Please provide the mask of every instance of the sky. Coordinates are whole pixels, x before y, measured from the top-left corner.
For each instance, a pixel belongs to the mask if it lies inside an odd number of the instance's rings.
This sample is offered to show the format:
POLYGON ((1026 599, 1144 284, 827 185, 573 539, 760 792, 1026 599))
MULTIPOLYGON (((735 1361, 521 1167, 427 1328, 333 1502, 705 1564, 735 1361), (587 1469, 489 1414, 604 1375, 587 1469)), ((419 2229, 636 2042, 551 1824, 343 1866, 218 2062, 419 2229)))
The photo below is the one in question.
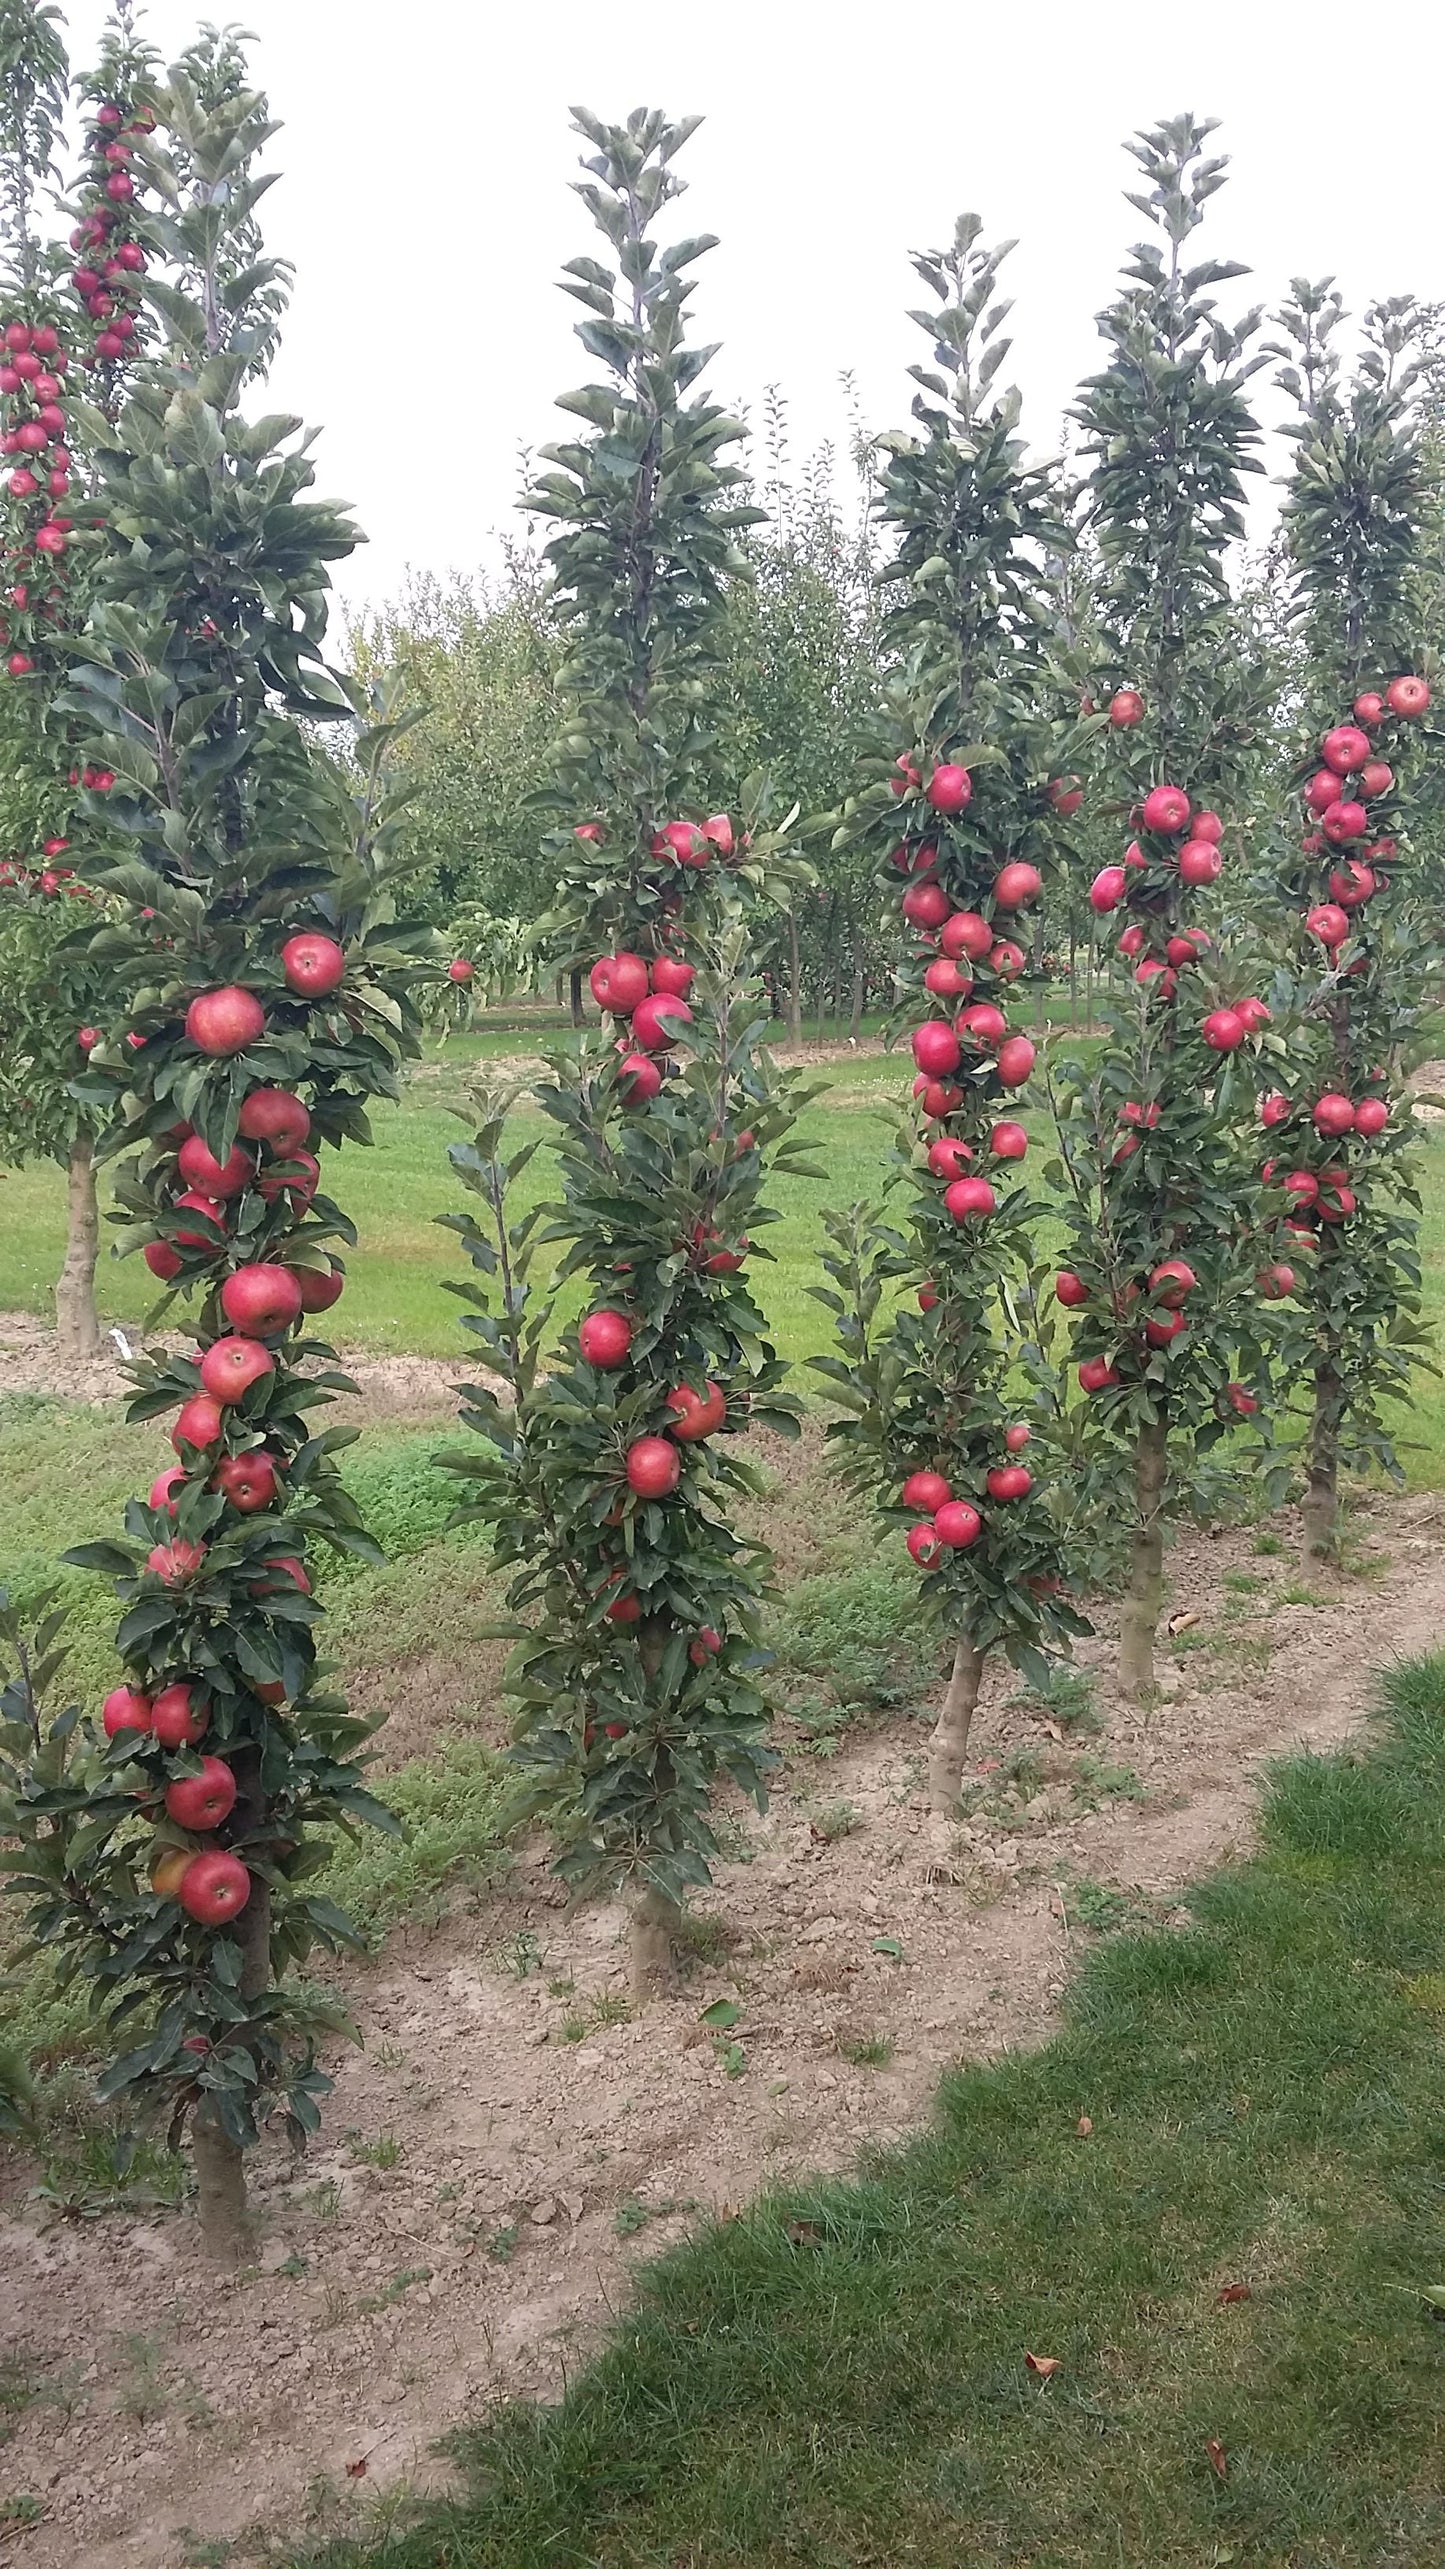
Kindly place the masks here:
MULTIPOLYGON (((849 372, 871 429, 905 423, 908 366, 926 347, 906 311, 918 299, 908 253, 946 243, 959 210, 977 209, 991 238, 1018 236, 1006 270, 1025 430, 1039 452, 1054 452, 1073 386, 1098 360, 1095 315, 1111 296, 1122 253, 1144 227, 1122 198, 1134 169, 1121 146, 1132 130, 1187 107, 1216 118, 1234 168, 1199 245, 1255 271, 1224 295, 1275 305, 1294 274, 1335 275, 1351 308, 1395 291, 1445 300, 1445 230, 1438 213, 1444 27, 1435 0, 1400 0, 1375 13, 1332 0, 1151 0, 1127 10, 1045 0, 985 9, 972 0, 863 11, 854 0, 533 0, 249 0, 236 14, 256 34, 255 72, 284 128, 272 151, 281 179, 265 202, 269 247, 297 263, 296 294, 269 399, 317 424, 320 487, 351 502, 370 540, 336 581, 351 609, 396 595, 410 570, 469 573, 497 561, 497 532, 514 521, 521 454, 564 432, 553 397, 594 370, 570 335, 578 310, 554 283, 563 259, 595 250, 589 216, 569 189, 581 147, 568 122, 573 102, 616 120, 640 102, 706 118, 679 165, 690 182, 678 228, 720 236, 697 272, 696 331, 723 344, 710 385, 758 419, 766 385, 787 395, 794 462, 847 428, 839 377, 849 372)), ((167 52, 194 30, 196 7, 152 0, 142 28, 167 52)), ((70 0, 71 51, 84 64, 105 16, 104 0, 70 0)))

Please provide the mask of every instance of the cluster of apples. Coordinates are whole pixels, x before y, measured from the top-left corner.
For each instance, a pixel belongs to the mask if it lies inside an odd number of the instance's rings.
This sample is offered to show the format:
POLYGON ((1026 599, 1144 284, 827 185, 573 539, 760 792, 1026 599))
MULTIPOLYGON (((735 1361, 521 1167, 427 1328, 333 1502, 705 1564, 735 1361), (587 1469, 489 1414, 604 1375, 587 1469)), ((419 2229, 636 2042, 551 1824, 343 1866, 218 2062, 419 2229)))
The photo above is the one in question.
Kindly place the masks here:
MULTIPOLYGON (((1348 1168, 1331 1160, 1332 1147, 1352 1134, 1369 1141, 1379 1138, 1389 1126, 1391 1109, 1386 1097, 1374 1093, 1355 1102, 1339 1091, 1324 1091, 1311 1106, 1298 1106, 1277 1091, 1261 1099, 1260 1114, 1264 1128, 1288 1140, 1291 1126, 1320 1161, 1319 1166, 1300 1165, 1281 1172, 1274 1158, 1265 1161, 1260 1175, 1266 1183, 1278 1181, 1289 1206, 1282 1226, 1302 1249, 1316 1246, 1321 1227, 1345 1222, 1357 1209, 1357 1200, 1348 1168)), ((1292 1273, 1286 1268, 1271 1273, 1292 1273)))
MULTIPOLYGON (((727 1397, 721 1385, 708 1379, 701 1390, 684 1381, 665 1394, 664 1406, 670 1416, 666 1433, 638 1436, 625 1448, 624 1471, 629 1492, 639 1500, 654 1501, 670 1496, 680 1484, 682 1462, 678 1446, 701 1442, 722 1429, 727 1419, 727 1397)), ((627 1363, 636 1331, 630 1315, 612 1306, 602 1306, 589 1313, 579 1325, 578 1342, 582 1358, 598 1371, 615 1372, 627 1363)), ((645 1610, 635 1591, 624 1584, 629 1574, 621 1567, 609 1575, 602 1587, 617 1589, 605 1610, 605 1620, 620 1627, 639 1623, 645 1610)), ((701 1665, 721 1648, 721 1638, 713 1627, 703 1627, 689 1646, 694 1665, 701 1665)), ((609 1726, 607 1736, 621 1736, 621 1729, 609 1726)))
MULTIPOLYGON (((149 1873, 154 1892, 175 1899, 197 1922, 217 1926, 242 1910, 251 1894, 251 1876, 245 1864, 232 1851, 218 1847, 160 1843, 149 1873)), ((106 1697, 102 1710, 103 1728, 110 1739, 122 1736, 135 1745, 144 1739, 167 1751, 193 1748, 209 1728, 209 1711, 194 1681, 173 1681, 151 1696, 132 1686, 117 1687, 106 1697)), ((191 1835, 210 1835, 222 1826, 237 1802, 237 1784, 228 1761, 209 1754, 199 1761, 199 1771, 174 1777, 163 1789, 161 1800, 168 1821, 191 1835)))
POLYGON ((72 868, 55 861, 69 850, 70 840, 62 836, 52 836, 43 843, 43 862, 29 862, 19 859, 0 861, 0 889, 37 893, 46 898, 68 897, 90 899, 90 889, 77 879, 72 868))
POLYGON ((65 376, 69 361, 57 330, 50 323, 31 324, 17 317, 7 321, 0 336, 0 395, 5 396, 0 454, 11 460, 4 487, 15 509, 5 553, 10 583, 0 637, 8 675, 21 680, 34 672, 33 640, 57 615, 62 595, 55 578, 55 566, 66 553, 74 522, 63 507, 71 488, 71 453, 66 443, 65 376))
POLYGON ((627 1104, 641 1104, 661 1093, 663 1068, 658 1056, 665 1055, 675 1028, 692 1022, 693 1012, 687 1003, 696 969, 679 957, 662 953, 650 962, 632 950, 623 949, 598 959, 591 969, 588 982, 594 999, 603 1012, 627 1023, 630 1037, 619 1041, 621 1094, 627 1104))
MULTIPOLYGON (((911 1527, 906 1538, 907 1550, 921 1569, 933 1566, 943 1551, 970 1549, 984 1532, 985 1519, 972 1503, 955 1497, 949 1480, 935 1468, 923 1468, 907 1476, 900 1493, 900 1506, 920 1513, 920 1521, 911 1527)), ((985 1484, 989 1497, 1000 1505, 1025 1499, 1033 1487, 1033 1477, 1025 1465, 1016 1461, 993 1466, 986 1471, 985 1484)), ((1031 1440, 1029 1427, 1020 1421, 1005 1429, 1004 1446, 1009 1455, 1019 1455, 1031 1440)))
POLYGON ((1303 799, 1309 825, 1300 845, 1307 856, 1338 856, 1328 872, 1327 896, 1309 909, 1304 924, 1334 967, 1350 934, 1353 917, 1388 883, 1388 869, 1399 853, 1395 838, 1379 832, 1380 812, 1370 809, 1386 800, 1395 789, 1395 769, 1378 753, 1373 736, 1387 719, 1419 720, 1429 708, 1430 691, 1424 679, 1407 674, 1391 680, 1383 693, 1364 691, 1353 701, 1353 718, 1326 731, 1319 742, 1320 765, 1304 784, 1303 799))
MULTIPOLYGON (((1194 891, 1217 882, 1222 870, 1223 820, 1210 809, 1195 810, 1185 789, 1164 781, 1150 788, 1135 816, 1141 835, 1130 842, 1123 861, 1101 869, 1090 886, 1089 898, 1096 915, 1105 916, 1137 899, 1145 914, 1126 923, 1118 939, 1119 952, 1134 963, 1134 982, 1149 995, 1169 1003, 1176 996, 1180 972, 1202 964, 1214 941, 1202 927, 1171 929, 1157 896, 1175 882, 1194 891)), ((1270 1011, 1258 997, 1246 996, 1208 1011, 1200 1026, 1205 1045, 1221 1054, 1231 1053, 1269 1021, 1270 1011)), ((1114 699, 1110 719, 1120 721, 1113 708, 1125 702, 1124 728, 1143 718, 1143 699, 1127 689, 1114 699)))
MULTIPOLYGON (((1185 1338, 1188 1328, 1188 1298, 1198 1285, 1197 1273, 1183 1257, 1170 1257, 1156 1264, 1143 1287, 1131 1283, 1114 1299, 1113 1318, 1119 1324, 1129 1321, 1150 1351, 1158 1351, 1185 1338)), ((1111 1358, 1100 1355, 1081 1361, 1076 1377, 1083 1392, 1093 1395, 1118 1387, 1125 1379, 1111 1358)), ((1056 1300, 1067 1309, 1084 1309, 1094 1300, 1089 1285, 1072 1268, 1058 1271, 1055 1281, 1056 1300)), ((1253 1415, 1258 1404, 1242 1383, 1227 1385, 1224 1400, 1238 1416, 1253 1415)), ((1287 1268, 1267 1271, 1274 1284, 1273 1299, 1293 1290, 1293 1275, 1287 1268)), ((1269 1290, 1264 1276, 1260 1278, 1261 1291, 1269 1290)))
POLYGON ((87 124, 85 139, 88 163, 80 184, 81 219, 69 237, 77 262, 70 281, 89 320, 95 325, 92 356, 85 361, 103 370, 126 359, 136 338, 146 256, 135 226, 136 183, 132 168, 133 146, 124 137, 149 133, 156 122, 153 111, 144 108, 128 120, 119 103, 103 101, 87 124))

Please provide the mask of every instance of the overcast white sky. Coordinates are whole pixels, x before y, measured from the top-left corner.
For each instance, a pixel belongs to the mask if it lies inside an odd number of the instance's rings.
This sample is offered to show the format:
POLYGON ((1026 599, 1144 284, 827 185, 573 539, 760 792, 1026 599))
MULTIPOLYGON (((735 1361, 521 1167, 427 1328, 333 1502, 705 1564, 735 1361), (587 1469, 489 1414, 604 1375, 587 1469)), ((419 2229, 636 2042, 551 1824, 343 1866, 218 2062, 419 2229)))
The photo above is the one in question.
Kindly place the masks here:
MULTIPOLYGON (((567 109, 576 100, 611 118, 642 102, 707 117, 684 157, 686 228, 719 234, 694 298, 701 330, 724 343, 715 388, 754 404, 773 380, 789 395, 796 456, 842 427, 838 374, 852 368, 870 426, 901 424, 918 333, 904 316, 915 285, 906 254, 947 240, 957 210, 976 207, 993 237, 1013 235, 1014 365, 1032 441, 1051 452, 1074 381, 1096 361, 1095 319, 1141 221, 1123 202, 1126 133, 1184 107, 1219 117, 1234 167, 1205 238, 1217 255, 1248 258, 1256 278, 1232 291, 1274 304, 1294 273, 1335 273, 1351 305, 1397 290, 1445 299, 1439 106, 1445 46, 1438 0, 1401 0, 1374 12, 1331 0, 1150 0, 1132 8, 930 0, 869 12, 842 0, 406 0, 248 0, 234 14, 257 34, 256 70, 286 128, 274 151, 284 176, 266 202, 270 246, 297 261, 298 285, 273 394, 320 426, 321 485, 354 505, 371 541, 338 582, 352 603, 394 592, 409 564, 443 571, 487 561, 516 494, 519 450, 556 434, 551 398, 593 370, 569 335, 577 309, 553 285, 561 260, 594 247, 586 212, 568 190, 578 151, 567 109)), ((151 0, 146 29, 167 50, 222 0, 151 0)), ((105 15, 103 0, 71 0, 72 51, 84 63, 105 15)))

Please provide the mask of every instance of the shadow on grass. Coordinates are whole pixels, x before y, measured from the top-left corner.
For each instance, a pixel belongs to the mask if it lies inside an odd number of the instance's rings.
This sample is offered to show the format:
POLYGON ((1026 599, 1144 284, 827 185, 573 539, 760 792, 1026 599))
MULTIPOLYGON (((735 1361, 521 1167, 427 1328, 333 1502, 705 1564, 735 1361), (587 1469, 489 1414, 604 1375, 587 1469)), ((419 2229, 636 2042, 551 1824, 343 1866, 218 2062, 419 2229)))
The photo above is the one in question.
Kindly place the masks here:
POLYGON ((1389 1673, 1381 1743, 1367 1754, 1291 1760, 1271 1780, 1259 1857, 1202 1885, 1184 1930, 1121 1936, 1098 1949, 1071 1994, 1064 2031, 1039 2053, 945 2079, 935 2130, 903 2152, 874 2158, 858 2177, 771 2197, 648 2269, 609 2349, 555 2410, 516 2409, 456 2441, 471 2493, 385 2536, 330 2549, 327 2569, 481 2569, 798 2569, 943 2569, 964 2561, 1009 2569, 1215 2569, 1425 2569, 1445 2556, 1441 2455, 1445 2337, 1422 2295, 1445 2268, 1440 2018, 1445 2006, 1445 1653, 1389 1673), (1026 2352, 1057 2361, 1048 2379, 1028 2370, 1026 2352))

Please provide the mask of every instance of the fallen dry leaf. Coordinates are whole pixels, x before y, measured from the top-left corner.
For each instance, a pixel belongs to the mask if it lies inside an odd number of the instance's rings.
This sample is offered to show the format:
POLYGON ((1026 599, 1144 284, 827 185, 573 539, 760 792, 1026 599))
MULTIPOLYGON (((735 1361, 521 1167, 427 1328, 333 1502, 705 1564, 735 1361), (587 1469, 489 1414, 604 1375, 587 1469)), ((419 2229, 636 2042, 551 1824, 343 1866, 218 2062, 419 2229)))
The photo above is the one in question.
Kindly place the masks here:
POLYGON ((1228 2464, 1225 2449, 1217 2439, 1211 2438, 1206 2441, 1205 2450, 1211 2467, 1218 2478, 1223 2481, 1227 2478, 1228 2464))
POLYGON ((1063 1745, 1065 1738, 1065 1734, 1061 1726, 1049 1719, 1043 1724, 1044 1734, 1057 1744, 1063 1745))
POLYGON ((1247 2283, 1237 2282, 1223 2287, 1217 2296, 1221 2304, 1232 2304, 1247 2301, 1251 2298, 1251 2288, 1247 2283))
POLYGON ((1026 2352, 1024 2357, 1026 2368, 1041 2379, 1047 2379, 1060 2369, 1061 2359, 1026 2352))
POLYGON ((369 2456, 364 2455, 345 2466, 347 2476, 355 2479, 366 2475, 369 2456))
POLYGON ((1166 1632, 1170 1637, 1197 1627, 1201 1620, 1200 1614, 1192 1609, 1171 1614, 1166 1623, 1166 1632))
POLYGON ((1094 2127, 1091 2118, 1085 2114, 1080 2116, 1076 2126, 1076 2133, 1078 2137, 1086 2138, 1092 2135, 1094 2127))

